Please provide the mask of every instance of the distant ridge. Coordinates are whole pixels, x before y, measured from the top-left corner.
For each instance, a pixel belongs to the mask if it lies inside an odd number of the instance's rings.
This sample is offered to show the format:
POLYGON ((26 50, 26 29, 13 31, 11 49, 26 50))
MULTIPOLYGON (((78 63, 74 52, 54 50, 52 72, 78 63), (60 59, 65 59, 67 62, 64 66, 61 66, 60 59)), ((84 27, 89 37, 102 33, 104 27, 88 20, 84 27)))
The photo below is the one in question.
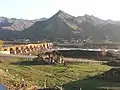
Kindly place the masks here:
POLYGON ((19 32, 25 29, 28 28, 34 24, 34 23, 38 21, 43 21, 47 19, 45 18, 44 18, 33 20, 28 20, 20 19, 12 18, 0 17, 0 39, 9 40, 11 39, 9 38, 15 38, 19 36, 21 34, 18 34, 22 32, 19 32))
POLYGON ((47 19, 45 18, 44 18, 33 20, 28 20, 20 19, 12 18, 0 17, 0 27, 4 29, 12 30, 16 30, 19 31, 23 30, 29 27, 35 23, 37 21, 43 21, 47 19))

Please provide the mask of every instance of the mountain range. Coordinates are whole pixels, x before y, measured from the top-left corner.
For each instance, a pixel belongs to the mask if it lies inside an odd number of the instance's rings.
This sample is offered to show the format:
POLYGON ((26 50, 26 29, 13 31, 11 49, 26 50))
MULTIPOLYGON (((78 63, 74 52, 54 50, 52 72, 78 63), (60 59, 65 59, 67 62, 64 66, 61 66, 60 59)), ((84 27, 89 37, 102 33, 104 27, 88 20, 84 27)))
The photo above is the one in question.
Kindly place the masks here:
POLYGON ((62 38, 63 39, 71 40, 73 38, 80 39, 84 40, 83 39, 89 38, 96 42, 101 42, 106 39, 108 40, 108 39, 113 42, 120 42, 120 21, 107 20, 103 20, 92 15, 89 15, 85 14, 84 16, 80 16, 76 17, 66 13, 63 11, 59 10, 58 12, 51 17, 47 19, 46 18, 35 20, 29 20, 17 19, 13 18, 9 19, 4 17, 0 17, 0 39, 7 39, 5 40, 12 38, 28 38, 32 40, 41 40, 45 39, 54 40, 62 38))
POLYGON ((39 21, 43 21, 47 19, 45 18, 44 18, 33 20, 28 20, 20 19, 12 18, 0 17, 0 39, 10 40, 11 38, 15 38, 21 35, 18 33, 20 33, 25 29, 31 26, 36 22, 39 21))

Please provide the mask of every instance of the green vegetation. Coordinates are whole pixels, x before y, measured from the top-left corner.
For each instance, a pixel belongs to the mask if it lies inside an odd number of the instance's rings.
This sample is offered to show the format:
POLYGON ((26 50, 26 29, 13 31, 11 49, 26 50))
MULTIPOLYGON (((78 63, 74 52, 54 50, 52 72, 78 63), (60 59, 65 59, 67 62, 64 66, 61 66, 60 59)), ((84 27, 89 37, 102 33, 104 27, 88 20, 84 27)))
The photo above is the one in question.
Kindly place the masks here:
POLYGON ((0 40, 0 47, 2 47, 4 45, 4 41, 0 40))
MULTIPOLYGON (((96 75, 98 75, 105 72, 106 71, 107 71, 112 67, 105 66, 107 65, 93 64, 87 64, 77 63, 67 64, 67 66, 61 65, 60 64, 56 65, 32 65, 32 60, 31 62, 30 60, 31 64, 19 64, 19 62, 21 62, 26 61, 26 60, 11 58, 13 59, 9 59, 7 58, 3 60, 4 59, 0 58, 2 61, 0 64, 0 70, 4 70, 2 71, 6 76, 7 74, 8 79, 7 79, 10 84, 14 84, 20 82, 20 79, 24 79, 28 84, 29 85, 33 84, 34 83, 38 86, 43 87, 46 79, 46 83, 48 87, 50 87, 58 85, 63 85, 65 88, 65 90, 72 90, 73 86, 89 88, 90 87, 92 88, 96 86, 105 85, 111 85, 111 83, 108 83, 100 80, 94 79, 90 79, 90 77, 92 77, 96 75), (15 64, 16 63, 18 64, 15 64), (7 70, 9 71, 6 71, 7 70)), ((3 77, 0 76, 0 80, 2 84, 4 82, 3 77)), ((90 89, 88 90, 92 90, 94 89, 90 89)), ((89 89, 84 89, 87 90, 89 89)))
POLYGON ((78 26, 74 25, 71 25, 71 28, 74 30, 78 29, 78 26))

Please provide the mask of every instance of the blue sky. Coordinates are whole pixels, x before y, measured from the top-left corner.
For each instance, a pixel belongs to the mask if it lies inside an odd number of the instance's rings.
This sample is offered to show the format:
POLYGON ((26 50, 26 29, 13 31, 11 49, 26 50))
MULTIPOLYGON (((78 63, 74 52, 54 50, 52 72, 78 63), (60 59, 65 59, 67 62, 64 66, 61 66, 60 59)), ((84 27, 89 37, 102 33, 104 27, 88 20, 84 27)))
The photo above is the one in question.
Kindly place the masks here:
POLYGON ((52 16, 54 14, 59 10, 62 10, 72 15, 77 16, 81 16, 85 14, 93 15, 106 20, 109 19, 116 20, 120 20, 120 10, 119 12, 120 4, 120 0, 0 0, 0 16, 1 16, 12 18, 16 18, 31 19, 38 19, 43 17, 47 17, 48 18, 52 16))

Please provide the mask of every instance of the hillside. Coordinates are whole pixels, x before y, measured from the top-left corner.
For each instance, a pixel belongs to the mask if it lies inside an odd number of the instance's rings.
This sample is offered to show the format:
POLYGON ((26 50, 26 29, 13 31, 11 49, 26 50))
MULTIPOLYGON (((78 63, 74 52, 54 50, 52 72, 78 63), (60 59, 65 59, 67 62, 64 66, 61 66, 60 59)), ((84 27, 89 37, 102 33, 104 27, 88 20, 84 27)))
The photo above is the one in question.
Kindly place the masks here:
POLYGON ((8 39, 12 38, 16 38, 22 30, 23 30, 33 25, 35 22, 40 21, 46 20, 46 18, 39 19, 33 20, 28 20, 20 19, 12 18, 0 17, 0 39, 10 40, 8 39))
POLYGON ((43 21, 47 19, 45 18, 44 18, 33 20, 28 20, 20 19, 12 18, 0 17, 0 28, 2 29, 13 30, 17 31, 21 31, 31 26, 36 22, 39 21, 43 21))
POLYGON ((83 39, 81 40, 91 37, 91 39, 95 42, 97 42, 99 39, 99 42, 102 42, 107 39, 108 40, 114 42, 119 42, 120 40, 120 35, 119 37, 120 29, 120 23, 119 21, 105 20, 100 19, 92 15, 91 16, 86 14, 87 15, 76 17, 72 16, 60 10, 54 15, 50 18, 42 22, 36 22, 35 24, 28 28, 23 31, 22 36, 26 36, 33 40, 47 39, 54 40, 59 38, 63 38, 69 40, 73 39, 71 38, 83 39))
POLYGON ((92 39, 96 41, 100 40, 98 41, 102 41, 106 39, 107 39, 114 42, 120 42, 120 38, 119 34, 120 32, 119 28, 120 30, 120 25, 119 21, 115 21, 117 22, 110 20, 105 20, 107 21, 98 18, 94 16, 85 15, 83 16, 77 17, 78 20, 82 20, 83 21, 79 24, 82 29, 83 30, 81 34, 84 36, 82 37, 92 37, 92 39))
POLYGON ((75 17, 68 14, 62 11, 60 11, 58 12, 50 18, 42 22, 37 22, 32 26, 23 31, 23 35, 35 40, 40 39, 48 39, 53 40, 57 38, 60 38, 69 39, 67 40, 71 39, 72 34, 71 30, 72 31, 75 29, 79 29, 79 27, 80 26, 76 25, 75 17))
POLYGON ((58 12, 48 19, 45 18, 36 20, 28 20, 18 19, 12 18, 10 19, 3 17, 0 18, 0 39, 18 38, 24 38, 26 37, 32 40, 39 40, 48 39, 53 41, 57 39, 65 39, 70 40, 73 38, 84 40, 84 39, 91 40, 94 42, 102 42, 106 41, 112 43, 116 42, 120 42, 120 34, 119 36, 120 30, 120 21, 107 20, 103 20, 92 15, 88 15, 86 14, 83 16, 74 17, 74 16, 68 14, 63 11, 59 10, 58 12), (9 36, 8 34, 9 32, 9 36))

